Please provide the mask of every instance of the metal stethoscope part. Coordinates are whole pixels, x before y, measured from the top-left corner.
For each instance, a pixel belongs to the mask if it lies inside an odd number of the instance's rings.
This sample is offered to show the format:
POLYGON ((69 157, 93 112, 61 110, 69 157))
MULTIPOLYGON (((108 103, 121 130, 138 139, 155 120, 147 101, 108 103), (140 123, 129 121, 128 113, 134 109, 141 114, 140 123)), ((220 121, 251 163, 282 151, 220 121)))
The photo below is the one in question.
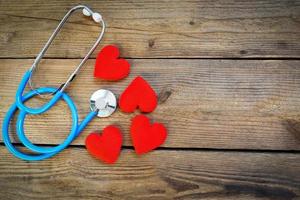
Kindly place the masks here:
POLYGON ((29 85, 33 91, 37 92, 31 79, 40 61, 48 49, 58 33, 59 33, 63 26, 66 22, 73 12, 79 9, 82 9, 83 14, 86 16, 92 16, 92 19, 97 23, 101 23, 102 28, 99 36, 91 48, 73 72, 68 78, 66 82, 64 83, 57 89, 61 91, 61 92, 64 91, 71 81, 73 81, 77 74, 81 68, 86 62, 92 53, 96 48, 102 39, 105 31, 106 26, 104 21, 99 13, 95 12, 94 12, 88 7, 84 5, 79 5, 72 8, 67 12, 54 31, 46 43, 43 48, 37 56, 32 65, 30 69, 32 72, 29 79, 29 85))
POLYGON ((92 111, 98 111, 97 117, 107 117, 111 115, 115 110, 117 107, 117 103, 115 95, 110 91, 108 90, 100 89, 102 90, 95 91, 92 95, 90 99, 90 107, 92 111))
POLYGON ((41 51, 36 58, 32 66, 24 75, 17 90, 15 98, 16 100, 9 109, 3 121, 2 131, 3 141, 10 152, 17 157, 21 159, 30 161, 46 159, 55 155, 67 147, 82 131, 95 116, 102 117, 106 117, 112 114, 117 107, 116 98, 113 93, 107 90, 97 90, 92 96, 90 100, 91 106, 90 104, 91 111, 80 124, 79 122, 77 109, 70 96, 67 95, 64 91, 66 88, 78 73, 80 69, 87 60, 102 39, 105 29, 105 24, 100 14, 92 11, 89 7, 83 5, 79 5, 70 9, 59 24, 41 51), (65 83, 58 88, 46 87, 34 88, 31 79, 32 75, 36 69, 40 61, 54 39, 71 14, 78 9, 82 9, 84 15, 91 16, 94 21, 102 25, 102 29, 98 38, 92 47, 65 83), (24 123, 26 115, 31 114, 35 115, 43 113, 47 111, 61 99, 63 99, 67 104, 71 111, 72 119, 72 125, 70 133, 62 143, 54 147, 37 146, 29 141, 24 132, 24 123), (9 125, 14 113, 18 110, 20 111, 16 123, 16 132, 19 139, 24 146, 36 154, 30 154, 24 153, 15 148, 10 139, 9 134, 9 125), (54 96, 44 105, 38 108, 27 107, 24 103, 29 99, 37 95, 43 95, 46 94, 50 94, 54 96), (32 88, 32 90, 23 95, 27 82, 32 88))

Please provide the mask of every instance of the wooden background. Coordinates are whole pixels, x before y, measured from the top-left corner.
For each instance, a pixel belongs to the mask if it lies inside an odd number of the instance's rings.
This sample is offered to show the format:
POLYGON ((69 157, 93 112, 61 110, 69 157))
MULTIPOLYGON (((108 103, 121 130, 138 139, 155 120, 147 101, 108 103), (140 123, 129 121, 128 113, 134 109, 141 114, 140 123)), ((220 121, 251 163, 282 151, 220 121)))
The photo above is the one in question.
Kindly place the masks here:
MULTIPOLYGON (((17 159, 7 152, 0 135, 0 199, 186 199, 284 199, 291 200, 300 199, 300 11, 300 1, 294 0, 235 0, 163 1, 159 0, 139 1, 103 0, 83 2, 103 15, 108 27, 103 42, 98 46, 97 52, 106 44, 117 44, 121 50, 121 56, 127 58, 132 65, 132 72, 126 79, 116 83, 97 80, 92 77, 95 52, 67 91, 77 104, 81 120, 89 111, 89 98, 93 91, 102 88, 111 89, 118 97, 136 75, 142 75, 153 87, 159 95, 159 107, 149 116, 155 120, 165 123, 169 131, 169 136, 163 146, 147 155, 137 156, 134 152, 128 131, 131 118, 137 114, 125 114, 118 111, 106 119, 94 119, 67 150, 50 159, 39 162, 27 162, 17 159), (118 125, 123 131, 124 141, 122 153, 116 165, 106 165, 91 157, 84 148, 84 140, 89 132, 101 129, 110 124, 118 125)), ((21 78, 68 9, 80 1, 20 1, 8 1, 0 0, 0 122, 14 99, 15 92, 21 78)), ((90 20, 77 13, 64 28, 48 51, 33 80, 40 86, 50 85, 56 87, 64 81, 88 50, 99 33, 99 27, 90 20)), ((68 108, 64 102, 60 102, 50 111, 40 116, 28 116, 24 125, 27 135, 34 143, 46 146, 59 144, 68 134, 71 122, 68 108)), ((14 120, 11 129, 11 137, 15 144, 21 147, 15 135, 14 120)), ((46 100, 36 99, 28 104, 34 106, 41 105, 46 100)))

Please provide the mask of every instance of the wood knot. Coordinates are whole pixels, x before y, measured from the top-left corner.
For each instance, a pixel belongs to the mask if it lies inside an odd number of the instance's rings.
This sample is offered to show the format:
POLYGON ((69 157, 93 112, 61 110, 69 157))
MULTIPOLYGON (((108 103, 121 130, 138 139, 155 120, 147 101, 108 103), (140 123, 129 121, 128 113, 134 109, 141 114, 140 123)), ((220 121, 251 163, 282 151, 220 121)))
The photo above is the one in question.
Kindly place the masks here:
POLYGON ((155 40, 154 39, 150 39, 148 42, 148 46, 151 48, 154 46, 155 42, 155 40))
POLYGON ((5 43, 10 43, 15 36, 16 36, 16 32, 10 32, 6 34, 3 39, 5 43))
POLYGON ((163 88, 160 92, 158 96, 158 103, 161 104, 167 101, 168 97, 169 98, 173 91, 172 90, 167 88, 163 88))
POLYGON ((241 50, 240 53, 242 55, 249 53, 245 50, 241 50))
POLYGON ((293 134, 299 139, 300 139, 300 122, 292 119, 288 119, 288 120, 283 121, 283 124, 289 132, 293 134))
POLYGON ((194 25, 195 23, 195 22, 191 20, 189 23, 190 25, 194 25))

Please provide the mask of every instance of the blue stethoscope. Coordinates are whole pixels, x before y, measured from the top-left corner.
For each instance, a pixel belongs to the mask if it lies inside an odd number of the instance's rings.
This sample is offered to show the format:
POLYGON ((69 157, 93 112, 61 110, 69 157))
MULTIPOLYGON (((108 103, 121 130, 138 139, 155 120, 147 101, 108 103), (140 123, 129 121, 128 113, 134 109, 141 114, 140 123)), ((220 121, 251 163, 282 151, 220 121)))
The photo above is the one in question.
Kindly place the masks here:
POLYGON ((82 131, 95 116, 102 117, 106 117, 113 113, 117 106, 116 99, 113 93, 107 90, 99 90, 94 93, 93 94, 90 100, 91 106, 91 111, 79 125, 78 119, 78 113, 75 105, 70 96, 65 93, 64 90, 75 77, 81 68, 100 42, 103 36, 105 28, 105 24, 100 14, 92 11, 90 8, 84 5, 78 5, 69 10, 59 24, 35 60, 31 68, 24 74, 16 93, 16 99, 8 111, 4 119, 2 128, 3 140, 9 151, 15 156, 21 159, 29 161, 34 161, 46 159, 55 155, 67 147, 82 131), (102 27, 101 33, 93 46, 78 66, 65 83, 58 88, 44 87, 38 88, 34 88, 32 83, 31 78, 39 62, 62 27, 71 14, 78 9, 82 9, 84 15, 91 16, 96 23, 101 23, 102 27), (24 121, 27 114, 41 114, 47 111, 61 99, 63 99, 67 104, 71 111, 72 119, 72 125, 70 133, 62 143, 54 147, 48 147, 38 146, 32 143, 26 136, 24 132, 24 121), (22 144, 35 154, 30 154, 24 153, 15 148, 9 136, 9 125, 14 113, 18 110, 20 111, 16 123, 16 132, 19 139, 22 144), (52 94, 53 96, 49 102, 38 108, 31 108, 24 105, 27 100, 37 95, 43 95, 45 94, 52 94), (28 82, 32 90, 24 95, 22 94, 28 82))

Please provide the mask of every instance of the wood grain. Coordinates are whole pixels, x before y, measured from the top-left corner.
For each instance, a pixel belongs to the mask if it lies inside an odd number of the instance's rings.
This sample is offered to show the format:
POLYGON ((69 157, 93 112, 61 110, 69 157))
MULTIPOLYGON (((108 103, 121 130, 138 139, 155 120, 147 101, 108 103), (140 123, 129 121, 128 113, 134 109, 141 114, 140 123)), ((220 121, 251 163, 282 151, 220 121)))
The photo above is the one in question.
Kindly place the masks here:
MULTIPOLYGON (((241 60, 153 59, 134 59, 130 61, 132 65, 132 71, 129 77, 119 82, 107 82, 94 79, 92 73, 94 60, 90 60, 67 90, 77 106, 81 120, 89 111, 89 97, 97 89, 104 88, 111 89, 118 97, 136 75, 142 75, 153 87, 159 95, 159 105, 155 111, 149 115, 153 120, 164 123, 170 132, 164 147, 197 148, 240 149, 259 149, 300 150, 299 136, 300 130, 296 124, 300 122, 300 94, 299 90, 300 80, 300 61, 294 60, 241 60)), ((48 144, 56 144, 62 141, 69 131, 71 122, 69 110, 64 102, 60 102, 57 106, 41 116, 28 116, 25 123, 25 131, 30 139, 35 143, 48 144)), ((24 72, 33 62, 29 59, 2 59, 0 65, 0 121, 14 100, 15 91, 24 72)), ((80 60, 76 59, 49 59, 44 61, 34 77, 34 82, 41 86, 50 85, 56 86, 65 81, 67 76, 80 60)), ((88 133, 95 130, 100 131, 107 125, 112 124, 118 125, 123 131, 125 140, 124 145, 131 146, 129 134, 130 119, 137 114, 124 114, 119 110, 110 117, 103 119, 95 118, 73 144, 84 144, 84 140, 88 133)), ((45 100, 31 102, 31 106, 41 105, 45 100)), ((13 122, 11 132, 15 135, 13 122)))
POLYGON ((270 153, 214 152, 174 151, 166 151, 162 150, 153 152, 144 156, 136 156, 132 150, 123 150, 119 160, 115 165, 105 165, 88 155, 87 151, 81 148, 70 148, 51 159, 40 162, 25 162, 15 158, 7 152, 5 148, 1 145, 0 150, 0 199, 12 200, 41 199, 84 199, 88 200, 95 199, 181 199, 231 199, 235 200, 239 199, 290 200, 296 200, 300 198, 300 154, 280 153, 270 153))
MULTIPOLYGON (((283 0, 279 1, 269 0, 240 1, 228 0, 218 0, 214 1, 202 0, 181 1, 183 0, 169 1, 153 0, 140 1, 136 0, 130 1, 91 0, 85 2, 95 10, 100 11, 107 23, 108 27, 102 45, 115 43, 120 46, 122 51, 122 56, 134 58, 153 58, 180 57, 184 58, 233 57, 300 57, 300 0, 283 0)), ((58 1, 47 0, 35 1, 12 0, 8 3, 0 0, 0 57, 6 58, 27 57, 35 57, 45 43, 56 26, 67 10, 81 1, 74 0, 58 1)), ((46 56, 58 58, 78 58, 84 56, 99 33, 99 27, 91 21, 77 14, 58 37, 46 56)))

